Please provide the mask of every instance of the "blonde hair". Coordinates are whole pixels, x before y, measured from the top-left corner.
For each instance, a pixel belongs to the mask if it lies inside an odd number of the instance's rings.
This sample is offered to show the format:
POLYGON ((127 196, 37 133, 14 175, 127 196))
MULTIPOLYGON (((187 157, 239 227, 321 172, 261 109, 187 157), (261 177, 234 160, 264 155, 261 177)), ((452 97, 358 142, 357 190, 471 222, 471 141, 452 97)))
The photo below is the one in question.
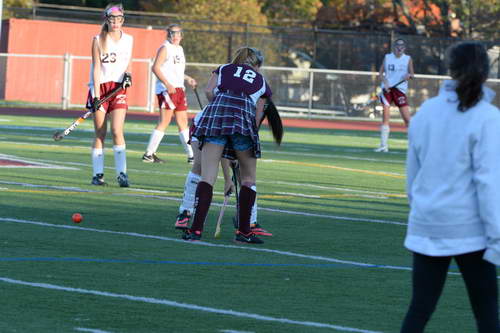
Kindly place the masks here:
POLYGON ((261 67, 264 61, 264 57, 261 51, 255 48, 251 47, 242 47, 237 50, 233 59, 231 63, 234 64, 244 64, 249 65, 255 67, 261 67))
POLYGON ((104 22, 103 22, 99 36, 101 49, 104 53, 106 51, 106 47, 107 35, 109 31, 109 27, 107 21, 107 19, 110 13, 110 10, 115 8, 119 10, 124 14, 124 9, 122 4, 120 3, 109 3, 104 10, 103 15, 104 22))

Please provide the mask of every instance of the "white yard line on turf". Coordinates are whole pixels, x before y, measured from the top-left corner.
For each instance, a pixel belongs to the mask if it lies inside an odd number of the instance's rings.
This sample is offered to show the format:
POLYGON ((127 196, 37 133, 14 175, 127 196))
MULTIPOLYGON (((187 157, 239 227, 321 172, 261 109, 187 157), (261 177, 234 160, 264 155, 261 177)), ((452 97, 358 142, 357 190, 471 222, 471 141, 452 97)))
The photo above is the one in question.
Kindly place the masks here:
MULTIPOLYGON (((188 245, 214 247, 223 248, 244 250, 258 252, 268 253, 285 256, 294 257, 311 260, 342 264, 366 268, 377 268, 404 271, 411 271, 413 268, 406 266, 382 265, 344 260, 321 256, 309 255, 287 251, 276 250, 259 247, 252 247, 220 244, 216 244, 202 241, 190 242, 175 238, 143 234, 132 232, 123 232, 99 229, 75 226, 67 225, 59 225, 42 222, 23 220, 11 218, 4 218, 0 217, 0 222, 10 223, 8 222, 35 225, 45 227, 49 227, 65 229, 86 231, 119 235, 157 240, 174 242, 188 245)), ((461 275, 459 272, 448 272, 448 275, 461 275)), ((500 280, 500 275, 496 277, 500 280)))
POLYGON ((226 315, 235 317, 253 319, 259 321, 277 322, 277 323, 294 325, 329 329, 346 332, 373 333, 379 333, 375 331, 354 328, 331 324, 307 321, 301 321, 284 318, 279 318, 251 313, 237 311, 229 309, 222 309, 214 308, 193 304, 176 302, 171 300, 147 297, 135 296, 95 290, 69 287, 45 283, 41 283, 31 282, 13 279, 6 277, 0 277, 1 282, 31 287, 55 290, 90 295, 108 297, 121 299, 138 302, 161 305, 195 311, 226 315))
POLYGON ((15 162, 20 162, 25 163, 30 165, 23 166, 25 165, 5 166, 0 166, 1 167, 6 167, 13 168, 11 167, 20 168, 43 168, 61 170, 78 170, 77 168, 69 167, 62 166, 58 164, 49 164, 36 161, 19 157, 12 155, 0 154, 0 159, 3 159, 15 162))
POLYGON ((109 331, 106 331, 98 329, 92 329, 79 327, 75 327, 75 330, 78 331, 82 332, 99 333, 113 333, 109 331))
POLYGON ((268 253, 317 261, 349 265, 366 268, 378 268, 409 271, 412 267, 385 265, 381 265, 344 260, 321 256, 309 255, 287 251, 276 250, 259 247, 253 247, 233 245, 219 244, 201 241, 195 242, 188 242, 181 239, 154 235, 150 235, 131 232, 123 232, 92 228, 69 225, 61 225, 42 222, 0 217, 0 223, 14 223, 34 225, 46 227, 93 232, 110 234, 134 237, 164 241, 174 242, 188 245, 213 247, 233 249, 239 249, 249 251, 268 253))
POLYGON ((283 185, 290 186, 295 186, 307 188, 312 188, 326 190, 333 190, 349 192, 356 193, 361 193, 368 194, 385 196, 398 195, 404 195, 406 194, 398 193, 381 192, 362 190, 354 189, 338 187, 327 186, 319 185, 304 183, 298 183, 279 181, 266 181, 266 183, 283 185))
POLYGON ((367 161, 374 162, 379 162, 395 164, 405 164, 405 160, 391 160, 387 159, 367 158, 355 156, 343 155, 327 153, 320 154, 316 153, 291 152, 285 151, 273 151, 273 154, 280 155, 286 155, 301 156, 325 158, 333 158, 337 159, 339 158, 351 160, 367 161))
MULTIPOLYGON (((311 217, 322 218, 333 220, 337 222, 347 221, 372 223, 396 225, 406 226, 408 224, 402 222, 374 219, 352 217, 303 212, 271 208, 259 206, 257 210, 261 211, 276 212, 283 214, 311 217)), ((16 185, 28 187, 56 189, 70 191, 96 193, 102 193, 102 191, 81 189, 73 187, 66 187, 42 185, 38 185, 14 182, 0 181, 0 184, 9 185, 16 185)), ((174 201, 182 201, 183 198, 149 194, 132 193, 128 191, 122 192, 109 193, 115 196, 127 196, 147 198, 151 198, 174 201)), ((213 202, 212 206, 222 206, 222 203, 213 202)), ((236 206, 228 204, 228 207, 234 208, 236 206)))
POLYGON ((284 192, 275 192, 275 194, 284 195, 294 196, 306 198, 314 198, 319 199, 322 197, 319 195, 309 195, 300 193, 284 192))
MULTIPOLYGON (((346 188, 329 186, 325 186, 306 183, 300 183, 280 181, 269 181, 257 181, 257 184, 262 183, 271 184, 275 184, 289 186, 296 186, 306 188, 310 188, 328 190, 332 190, 349 192, 356 193, 361 193, 377 195, 385 196, 406 195, 401 193, 379 192, 346 188)), ((163 175, 173 176, 186 177, 186 173, 180 173, 159 171, 151 170, 137 169, 129 168, 129 171, 144 173, 158 174, 163 175)), ((38 159, 32 159, 33 161, 37 161, 45 163, 64 164, 76 166, 87 167, 91 167, 88 163, 70 162, 64 162, 52 160, 38 159)), ((114 167, 105 167, 105 169, 114 170, 114 167)), ((268 161, 272 162, 272 160, 264 160, 268 161)))
MULTIPOLYGON (((278 155, 305 156, 310 157, 343 159, 364 161, 377 162, 396 164, 405 164, 405 160, 393 160, 378 158, 373 158, 354 156, 344 155, 337 153, 336 155, 329 152, 319 153, 309 153, 289 151, 280 151, 272 150, 272 153, 278 155)), ((62 145, 54 144, 30 143, 25 143, 13 141, 0 141, 3 143, 11 145, 31 145, 67 147, 62 145)), ((64 139, 67 141, 82 143, 90 143, 91 139, 71 138, 72 137, 64 139)), ((146 142, 141 141, 127 140, 127 144, 142 144, 146 145, 146 142)), ((180 143, 161 143, 161 146, 180 146, 180 143)), ((78 146, 72 145, 73 148, 87 149, 89 146, 78 146)), ((270 153, 271 151, 263 148, 262 153, 270 153)), ((43 136, 34 134, 29 136, 34 137, 43 136)), ((270 162, 272 161, 263 159, 262 162, 270 162)), ((48 141, 52 141, 52 138, 44 138, 48 141)), ((361 152, 371 152, 370 150, 360 151, 361 152)), ((129 153, 131 150, 127 150, 129 153)), ((403 154, 402 152, 397 154, 403 154)), ((346 150, 345 152, 350 152, 346 150)))

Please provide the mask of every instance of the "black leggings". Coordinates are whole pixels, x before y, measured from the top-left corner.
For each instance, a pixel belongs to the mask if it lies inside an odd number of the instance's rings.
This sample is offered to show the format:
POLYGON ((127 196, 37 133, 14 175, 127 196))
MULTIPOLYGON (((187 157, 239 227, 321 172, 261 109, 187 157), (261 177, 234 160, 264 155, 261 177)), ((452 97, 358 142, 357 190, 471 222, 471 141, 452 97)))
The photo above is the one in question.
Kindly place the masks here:
POLYGON ((445 283, 449 266, 452 258, 456 261, 465 283, 469 298, 476 321, 478 332, 483 333, 496 333, 500 332, 498 316, 498 292, 496 272, 496 266, 482 259, 485 250, 479 251, 451 257, 432 257, 414 253, 413 258, 412 289, 412 299, 401 329, 401 333, 411 333, 424 332, 425 326, 435 309, 445 283))

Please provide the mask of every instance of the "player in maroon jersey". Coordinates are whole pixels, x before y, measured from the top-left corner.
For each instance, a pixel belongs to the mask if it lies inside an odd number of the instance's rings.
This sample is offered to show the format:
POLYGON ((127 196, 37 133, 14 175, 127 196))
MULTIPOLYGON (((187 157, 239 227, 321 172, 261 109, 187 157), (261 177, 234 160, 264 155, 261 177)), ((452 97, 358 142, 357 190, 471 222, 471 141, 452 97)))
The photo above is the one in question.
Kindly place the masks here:
MULTIPOLYGON (((258 128, 264 116, 264 106, 272 94, 271 90, 265 79, 259 70, 263 62, 263 54, 255 48, 243 47, 238 50, 235 57, 231 63, 223 65, 213 71, 205 92, 210 103, 206 106, 193 134, 198 139, 202 153, 202 169, 201 180, 198 184, 195 196, 195 210, 192 226, 184 232, 183 239, 188 240, 200 240, 204 223, 211 203, 213 192, 213 186, 217 178, 219 161, 222 157, 230 159, 237 159, 240 166, 241 188, 239 195, 239 207, 238 214, 239 226, 236 232, 236 241, 247 243, 264 243, 252 231, 250 227, 250 220, 251 210, 256 198, 255 184, 256 180, 256 159, 261 157, 260 142, 258 132, 258 128)), ((279 127, 278 144, 281 140, 282 129, 280 121, 279 127)), ((276 127, 269 117, 273 132, 276 127)))

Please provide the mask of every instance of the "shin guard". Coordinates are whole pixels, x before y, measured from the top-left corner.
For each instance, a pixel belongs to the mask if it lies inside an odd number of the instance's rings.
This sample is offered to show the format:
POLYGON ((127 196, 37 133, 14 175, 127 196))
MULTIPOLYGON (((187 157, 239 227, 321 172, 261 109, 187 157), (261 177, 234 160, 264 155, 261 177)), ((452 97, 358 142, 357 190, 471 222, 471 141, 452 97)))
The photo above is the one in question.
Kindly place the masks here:
POLYGON ((239 197, 239 210, 238 214, 239 222, 239 231, 243 233, 243 234, 247 234, 251 232, 250 225, 250 220, 252 209, 256 199, 256 192, 247 186, 241 186, 239 197))
POLYGON ((193 222, 191 227, 191 231, 202 231, 211 203, 213 194, 213 186, 205 182, 200 181, 197 187, 195 197, 193 222))

